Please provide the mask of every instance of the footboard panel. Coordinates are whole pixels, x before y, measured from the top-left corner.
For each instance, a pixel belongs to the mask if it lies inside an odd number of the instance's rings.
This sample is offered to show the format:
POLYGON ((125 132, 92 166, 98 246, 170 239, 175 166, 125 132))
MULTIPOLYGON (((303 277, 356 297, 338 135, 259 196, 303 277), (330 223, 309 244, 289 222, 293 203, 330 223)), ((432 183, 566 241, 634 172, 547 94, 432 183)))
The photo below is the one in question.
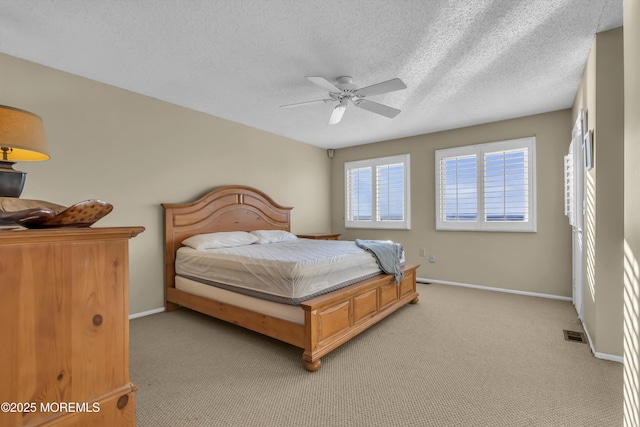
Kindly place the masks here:
POLYGON ((317 370, 321 365, 320 358, 408 303, 414 303, 418 301, 418 294, 416 290, 416 271, 419 265, 407 265, 404 269, 404 278, 398 286, 393 275, 383 275, 372 278, 355 285, 345 288, 343 292, 335 292, 312 299, 301 304, 305 312, 305 325, 306 331, 305 346, 303 357, 305 368, 311 371, 317 370))

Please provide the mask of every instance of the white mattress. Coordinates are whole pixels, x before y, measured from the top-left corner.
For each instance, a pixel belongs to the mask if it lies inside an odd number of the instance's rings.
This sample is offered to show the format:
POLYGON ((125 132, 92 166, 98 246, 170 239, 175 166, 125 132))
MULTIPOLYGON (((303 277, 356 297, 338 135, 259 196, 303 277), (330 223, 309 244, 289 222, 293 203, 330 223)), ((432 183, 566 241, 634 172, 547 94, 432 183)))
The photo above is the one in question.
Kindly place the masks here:
POLYGON ((365 277, 369 277, 382 273, 373 256, 350 241, 337 241, 298 239, 293 241, 257 245, 253 244, 231 248, 204 250, 199 251, 188 247, 182 247, 177 251, 176 264, 176 274, 187 278, 207 282, 214 285, 228 285, 248 294, 291 304, 296 304, 303 300, 347 285, 365 277))

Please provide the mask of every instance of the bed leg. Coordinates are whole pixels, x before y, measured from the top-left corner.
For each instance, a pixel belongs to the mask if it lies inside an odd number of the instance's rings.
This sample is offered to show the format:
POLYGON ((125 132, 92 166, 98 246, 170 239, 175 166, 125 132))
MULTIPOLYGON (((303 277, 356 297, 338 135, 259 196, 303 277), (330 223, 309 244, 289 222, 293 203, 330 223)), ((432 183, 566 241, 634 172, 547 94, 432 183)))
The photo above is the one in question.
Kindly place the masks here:
POLYGON ((165 308, 165 312, 175 311, 181 307, 180 305, 170 302, 166 301, 165 308))
POLYGON ((321 367, 322 363, 320 359, 315 360, 308 360, 303 356, 303 361, 305 369, 311 372, 317 371, 320 367, 321 367))
POLYGON ((411 299, 410 304, 417 304, 419 301, 419 296, 416 296, 412 301, 411 299))

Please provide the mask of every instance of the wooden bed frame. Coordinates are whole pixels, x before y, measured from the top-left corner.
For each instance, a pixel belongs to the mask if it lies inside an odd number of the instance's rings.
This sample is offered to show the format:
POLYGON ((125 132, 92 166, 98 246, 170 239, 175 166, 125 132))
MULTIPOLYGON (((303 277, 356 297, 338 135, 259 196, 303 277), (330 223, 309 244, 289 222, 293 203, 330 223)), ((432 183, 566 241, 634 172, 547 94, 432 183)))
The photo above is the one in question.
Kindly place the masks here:
POLYGON ((303 358, 304 367, 311 372, 320 368, 322 357, 406 304, 418 302, 419 296, 416 290, 416 271, 419 265, 404 265, 404 278, 398 286, 393 275, 383 274, 306 301, 300 304, 305 316, 303 325, 195 295, 175 288, 175 264, 176 252, 185 238, 198 234, 225 231, 246 231, 269 229, 290 231, 290 208, 279 205, 263 192, 247 186, 227 186, 215 189, 194 202, 182 204, 162 204, 165 210, 165 259, 166 311, 172 311, 182 306, 249 329, 304 349, 303 358))

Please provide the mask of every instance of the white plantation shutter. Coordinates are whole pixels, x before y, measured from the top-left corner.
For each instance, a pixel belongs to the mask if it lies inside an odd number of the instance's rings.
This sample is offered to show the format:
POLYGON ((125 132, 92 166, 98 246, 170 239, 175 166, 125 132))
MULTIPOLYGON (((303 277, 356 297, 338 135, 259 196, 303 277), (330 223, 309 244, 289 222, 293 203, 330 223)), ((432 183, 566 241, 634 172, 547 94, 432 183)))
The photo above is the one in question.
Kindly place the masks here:
POLYGON ((410 229, 409 200, 409 154, 396 156, 364 160, 345 163, 345 228, 395 228, 410 229))
POLYGON ((535 208, 535 137, 445 149, 436 151, 436 230, 517 231, 536 231, 535 208))
POLYGON ((470 155, 462 155, 442 158, 438 163, 438 171, 440 183, 440 193, 442 198, 440 204, 440 215, 444 220, 453 222, 464 221, 477 221, 477 157, 474 153, 470 155))
POLYGON ((347 217, 348 221, 371 220, 372 202, 372 171, 371 167, 362 167, 348 170, 346 175, 347 185, 347 217))
POLYGON ((528 149, 518 149, 496 152, 484 153, 484 215, 485 221, 500 222, 515 221, 519 222, 528 221, 528 149))
POLYGON ((405 182, 404 163, 396 163, 392 164, 377 166, 376 174, 377 178, 376 193, 376 217, 378 221, 404 221, 405 215, 404 206, 405 190, 404 192, 405 182))
POLYGON ((564 191, 565 199, 564 214, 568 217, 570 225, 575 226, 576 224, 576 217, 574 209, 575 201, 574 185, 575 179, 574 181, 573 141, 570 145, 569 154, 564 156, 564 191))

